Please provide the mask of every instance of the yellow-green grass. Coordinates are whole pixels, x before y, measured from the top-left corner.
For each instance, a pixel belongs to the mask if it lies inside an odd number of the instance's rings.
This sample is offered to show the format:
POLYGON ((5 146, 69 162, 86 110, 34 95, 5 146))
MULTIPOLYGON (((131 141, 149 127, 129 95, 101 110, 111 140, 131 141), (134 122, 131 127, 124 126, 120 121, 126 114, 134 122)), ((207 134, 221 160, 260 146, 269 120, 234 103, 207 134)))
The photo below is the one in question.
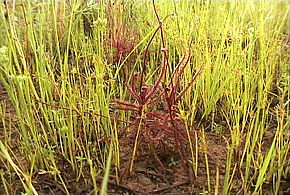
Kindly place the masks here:
MULTIPOLYGON (((45 175, 60 184, 66 193, 70 193, 68 183, 64 180, 65 172, 69 170, 74 173, 76 181, 84 180, 89 190, 92 183, 94 193, 106 193, 109 174, 118 176, 118 171, 122 162, 119 156, 119 130, 126 126, 122 121, 130 121, 130 113, 122 111, 112 114, 110 102, 114 99, 127 100, 131 98, 123 83, 129 81, 133 73, 141 71, 144 53, 147 44, 159 24, 155 17, 151 1, 116 1, 113 5, 106 1, 72 1, 65 2, 51 1, 16 1, 16 3, 1 4, 0 43, 0 78, 14 107, 15 120, 11 121, 5 119, 5 105, 1 104, 1 113, 5 136, 1 132, 0 157, 2 164, 0 171, 3 189, 3 193, 37 193, 33 184, 38 185, 42 181, 37 181, 38 175, 45 175), (130 50, 123 53, 121 58, 116 48, 110 46, 110 42, 116 41, 118 29, 121 33, 120 39, 130 50), (22 187, 14 188, 15 182, 10 179, 17 175, 22 187), (8 132, 14 130, 19 136, 13 137, 8 132), (104 177, 102 184, 95 178, 104 177), (63 167, 64 162, 69 167, 63 167)), ((188 124, 185 128, 189 135, 198 128, 202 133, 202 147, 198 148, 197 137, 189 138, 191 154, 189 159, 198 179, 198 150, 205 150, 206 167, 208 181, 204 187, 208 193, 230 193, 233 187, 232 178, 237 175, 241 178, 243 193, 263 193, 265 185, 271 183, 271 190, 278 194, 282 180, 289 174, 289 160, 290 98, 289 46, 285 40, 290 27, 289 4, 285 1, 156 1, 156 6, 162 21, 167 17, 163 25, 164 34, 169 56, 170 70, 174 68, 191 47, 192 56, 182 78, 181 87, 185 87, 198 70, 203 66, 203 72, 195 84, 191 86, 178 106, 183 120, 188 124), (226 171, 222 184, 210 185, 211 178, 220 176, 219 169, 210 170, 206 153, 206 131, 223 134, 229 132, 230 138, 225 140, 227 147, 227 156, 226 171), (268 148, 264 143, 264 132, 273 132, 273 140, 268 148)), ((145 79, 147 84, 153 84, 159 73, 162 59, 160 37, 156 36, 151 46, 145 79)), ((169 70, 165 82, 169 83, 169 70)))

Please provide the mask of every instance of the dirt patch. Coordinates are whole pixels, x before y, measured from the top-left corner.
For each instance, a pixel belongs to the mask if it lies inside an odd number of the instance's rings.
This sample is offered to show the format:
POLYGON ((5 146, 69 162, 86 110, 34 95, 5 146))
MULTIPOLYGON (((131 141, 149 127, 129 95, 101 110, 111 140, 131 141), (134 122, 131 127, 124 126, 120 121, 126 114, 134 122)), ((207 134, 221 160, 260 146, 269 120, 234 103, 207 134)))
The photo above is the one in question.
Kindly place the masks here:
MULTIPOLYGON (((193 174, 193 170, 190 167, 188 172, 181 164, 177 153, 174 149, 174 146, 164 148, 156 150, 156 155, 152 154, 149 149, 148 145, 144 144, 139 146, 139 148, 134 165, 132 174, 128 174, 128 168, 131 158, 134 141, 131 139, 124 138, 120 140, 120 149, 121 147, 120 157, 122 161, 121 176, 122 178, 121 183, 123 189, 119 189, 111 185, 110 192, 115 193, 124 192, 124 186, 127 188, 127 192, 136 193, 154 194, 165 193, 186 193, 206 192, 205 185, 207 182, 207 178, 205 162, 205 152, 202 148, 203 144, 199 141, 198 159, 199 163, 197 177, 193 174), (161 166, 159 162, 163 163, 161 166)), ((216 134, 206 134, 207 146, 207 156, 209 163, 209 168, 211 176, 211 185, 214 186, 215 182, 215 177, 213 177, 218 166, 221 175, 224 175, 227 153, 225 141, 223 136, 216 134)), ((201 139, 201 134, 197 133, 198 140, 201 139)), ((220 177, 220 184, 221 182, 223 177, 220 177)), ((188 155, 191 153, 188 150, 188 155)))
POLYGON ((14 134, 16 130, 12 130, 11 126, 12 124, 11 122, 15 120, 15 112, 12 104, 6 90, 5 89, 1 82, 0 83, 0 102, 4 110, 0 109, 3 111, 0 114, 0 140, 4 140, 5 133, 4 130, 4 124, 6 127, 6 129, 10 129, 9 131, 10 134, 14 134))
MULTIPOLYGON (((124 170, 128 170, 128 168, 131 158, 134 140, 124 138, 120 140, 120 149, 121 147, 120 157, 122 161, 121 170, 122 170, 120 175, 122 179, 119 186, 115 185, 109 185, 109 193, 129 193, 134 194, 138 193, 147 194, 177 193, 181 194, 204 193, 208 192, 208 179, 204 146, 201 140, 202 136, 201 132, 197 132, 198 144, 198 169, 196 178, 192 173, 186 172, 180 163, 178 155, 173 147, 165 150, 158 150, 157 154, 165 169, 164 171, 155 156, 149 151, 147 146, 144 144, 140 146, 134 164, 133 172, 130 174, 124 170)), ((225 135, 210 133, 206 133, 206 145, 207 149, 206 153, 208 161, 208 166, 210 177, 209 181, 212 192, 217 184, 216 172, 218 168, 219 176, 218 182, 219 188, 219 192, 221 192, 223 186, 222 186, 226 172, 227 152, 227 143, 231 143, 230 135, 225 135)), ((242 183, 239 166, 240 157, 241 157, 240 151, 234 151, 234 154, 232 162, 232 168, 236 163, 237 167, 232 180, 231 193, 242 193, 242 183)), ((276 132, 265 132, 263 142, 263 152, 265 153, 269 150, 276 132)), ((287 194, 287 188, 289 191, 289 179, 284 180, 286 181, 281 182, 280 193, 283 194, 287 194)), ((268 187, 265 183, 263 193, 272 193, 271 183, 268 187)), ((188 157, 191 151, 187 151, 188 157)))

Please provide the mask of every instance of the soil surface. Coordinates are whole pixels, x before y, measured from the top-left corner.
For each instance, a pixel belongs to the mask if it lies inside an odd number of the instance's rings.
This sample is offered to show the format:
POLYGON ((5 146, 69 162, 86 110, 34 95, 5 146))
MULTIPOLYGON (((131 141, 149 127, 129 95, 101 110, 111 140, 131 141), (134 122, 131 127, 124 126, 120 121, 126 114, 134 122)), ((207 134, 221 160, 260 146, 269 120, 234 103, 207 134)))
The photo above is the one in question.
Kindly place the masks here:
MULTIPOLYGON (((120 150, 121 170, 119 170, 120 179, 118 185, 114 176, 112 176, 108 184, 108 192, 120 194, 161 194, 168 193, 189 194, 207 192, 208 181, 207 177, 205 153, 201 132, 197 130, 196 135, 198 142, 198 164, 197 173, 193 173, 192 168, 187 168, 183 166, 177 153, 173 145, 168 144, 165 146, 159 145, 153 146, 156 156, 150 149, 148 143, 144 142, 139 147, 134 163, 133 171, 130 174, 128 170, 134 144, 134 140, 125 136, 120 135, 120 150)), ((230 143, 230 135, 226 133, 220 134, 208 133, 206 134, 206 151, 209 168, 211 190, 216 184, 216 174, 218 169, 219 177, 219 189, 221 190, 226 168, 227 154, 227 142, 230 143)), ((66 161, 60 157, 57 163, 68 189, 72 193, 91 193, 94 185, 89 185, 82 180, 77 180, 75 175, 66 161), (89 190, 87 186, 91 186, 89 190)), ((61 194, 66 193, 61 184, 55 181, 52 176, 42 175, 38 175, 33 178, 35 187, 40 193, 61 194)), ((0 139, 3 141, 5 137, 2 119, 6 120, 6 124, 13 124, 15 118, 12 104, 5 89, 0 82, 0 101, 6 103, 6 111, 5 115, 1 116, 0 129, 0 139)), ((242 184, 238 168, 233 178, 232 192, 241 193, 242 184)), ((264 144, 265 152, 267 152, 273 140, 274 132, 266 132, 264 135, 264 144)), ((14 187, 15 192, 21 192, 22 186, 16 174, 6 181, 15 182, 14 187)), ((290 190, 290 176, 287 181, 283 181, 281 188, 281 194, 290 194, 286 190, 290 190)), ((19 138, 19 133, 11 126, 7 128, 11 134, 16 136, 11 136, 16 142, 19 138)), ((88 180, 90 179, 90 172, 88 167, 83 170, 88 180)), ((0 194, 5 192, 2 182, 0 182, 0 194)), ((242 151, 235 151, 235 156, 238 160, 242 151)), ((14 151, 18 150, 14 146, 12 139, 11 149, 14 151)), ((97 177, 96 182, 101 183, 103 178, 97 177)), ((190 159, 191 151, 187 151, 188 160, 190 159)), ((7 170, 4 166, 0 165, 0 169, 7 170)), ((234 158, 233 163, 238 162, 234 158)), ((272 185, 269 184, 269 190, 272 185)))
POLYGON ((0 113, 0 140, 2 141, 4 139, 3 122, 4 120, 8 122, 8 121, 12 121, 15 120, 15 114, 14 109, 6 90, 5 89, 0 80, 0 103, 1 105, 5 105, 5 113, 0 113))

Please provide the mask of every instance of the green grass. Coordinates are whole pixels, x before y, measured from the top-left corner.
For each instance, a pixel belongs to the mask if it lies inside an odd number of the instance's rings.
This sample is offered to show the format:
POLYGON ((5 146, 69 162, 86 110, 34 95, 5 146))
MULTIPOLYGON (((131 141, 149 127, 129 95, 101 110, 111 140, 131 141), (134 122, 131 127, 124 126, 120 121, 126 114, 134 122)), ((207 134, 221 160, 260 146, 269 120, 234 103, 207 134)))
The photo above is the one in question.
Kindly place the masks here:
MULTIPOLYGON (((129 82, 134 72, 141 72, 145 48, 158 25, 153 9, 151 1, 116 1, 114 5, 104 1, 70 1, 66 3, 51 1, 17 1, 14 7, 12 2, 5 6, 2 2, 0 9, 0 79, 8 94, 14 109, 13 120, 5 114, 6 107, 5 103, 0 104, 0 116, 4 126, 0 130, 0 157, 1 193, 40 193, 35 186, 40 184, 39 175, 43 175, 62 186, 63 193, 70 193, 66 172, 74 173, 72 177, 77 182, 84 182, 88 192, 105 194, 109 175, 115 175, 118 179, 122 161, 120 157, 119 130, 126 126, 122 121, 130 121, 131 113, 123 111, 112 111, 111 99, 128 100, 132 99, 122 83, 129 82), (111 42, 121 42, 121 48, 112 47, 111 42), (105 177, 100 182, 98 177, 105 177)), ((188 89, 179 104, 180 116, 186 123, 185 129, 189 138, 190 160, 196 179, 199 174, 199 151, 205 151, 207 181, 203 187, 209 193, 233 193, 233 177, 240 177, 242 184, 242 192, 263 193, 269 185, 273 193, 279 193, 282 181, 289 175, 290 165, 289 157, 290 101, 289 45, 284 44, 289 31, 289 3, 285 1, 157 1, 156 4, 161 20, 167 17, 163 24, 164 35, 169 55, 169 63, 171 71, 187 53, 190 41, 192 54, 189 65, 185 69, 181 84, 184 89, 199 69, 203 66, 203 72, 194 85, 188 89), (225 175, 221 177, 221 168, 210 170, 207 154, 206 132, 231 134, 224 140, 227 147, 227 159, 225 175), (271 131, 274 137, 268 147, 265 143, 265 135, 271 131), (201 129, 202 135, 201 141, 197 137, 196 129, 201 129), (209 183, 223 178, 222 184, 209 183), (196 136, 190 137, 191 132, 196 136)), ((150 56, 145 77, 146 83, 153 84, 158 75, 162 59, 160 37, 156 36, 149 50, 150 56)), ((169 70, 164 83, 169 83, 169 70)), ((131 166, 132 170, 135 152, 131 166)))

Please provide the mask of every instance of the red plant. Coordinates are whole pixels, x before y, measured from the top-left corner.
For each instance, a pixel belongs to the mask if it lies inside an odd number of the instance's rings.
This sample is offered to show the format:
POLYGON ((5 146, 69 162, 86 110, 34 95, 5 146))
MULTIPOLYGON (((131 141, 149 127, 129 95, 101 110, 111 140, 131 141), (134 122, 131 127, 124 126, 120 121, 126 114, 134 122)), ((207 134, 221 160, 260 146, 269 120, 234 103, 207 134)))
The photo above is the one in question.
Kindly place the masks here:
POLYGON ((110 46, 115 49, 114 60, 115 63, 117 63, 133 49, 134 43, 134 42, 126 38, 129 36, 123 35, 123 23, 119 23, 121 24, 118 24, 116 31, 112 33, 112 37, 109 43, 110 46))
MULTIPOLYGON (((144 61, 141 74, 135 73, 132 77, 131 81, 125 84, 128 91, 137 102, 137 104, 125 101, 117 100, 111 101, 116 104, 118 110, 130 111, 133 112, 134 120, 131 121, 129 126, 135 137, 135 142, 138 142, 138 138, 139 134, 145 137, 149 143, 164 143, 173 142, 182 162, 182 166, 187 170, 185 150, 188 142, 188 137, 184 128, 184 122, 178 118, 179 112, 177 106, 181 98, 201 73, 202 69, 199 70, 185 88, 179 92, 180 88, 180 84, 184 71, 190 60, 191 56, 191 51, 189 50, 188 55, 183 58, 172 73, 169 72, 170 76, 170 82, 168 86, 162 86, 161 83, 163 83, 168 64, 168 52, 166 48, 163 31, 162 23, 159 17, 153 0, 154 12, 159 23, 158 27, 150 39, 144 54, 144 61), (162 47, 161 51, 162 53, 162 63, 160 73, 155 83, 151 86, 146 85, 144 81, 144 77, 146 69, 146 59, 149 47, 151 43, 159 30, 160 32, 162 47), (156 105, 159 101, 163 103, 163 111, 156 111, 156 105), (137 89, 137 79, 139 79, 140 87, 141 88, 137 89)), ((134 153, 131 157, 134 158, 134 153)))

